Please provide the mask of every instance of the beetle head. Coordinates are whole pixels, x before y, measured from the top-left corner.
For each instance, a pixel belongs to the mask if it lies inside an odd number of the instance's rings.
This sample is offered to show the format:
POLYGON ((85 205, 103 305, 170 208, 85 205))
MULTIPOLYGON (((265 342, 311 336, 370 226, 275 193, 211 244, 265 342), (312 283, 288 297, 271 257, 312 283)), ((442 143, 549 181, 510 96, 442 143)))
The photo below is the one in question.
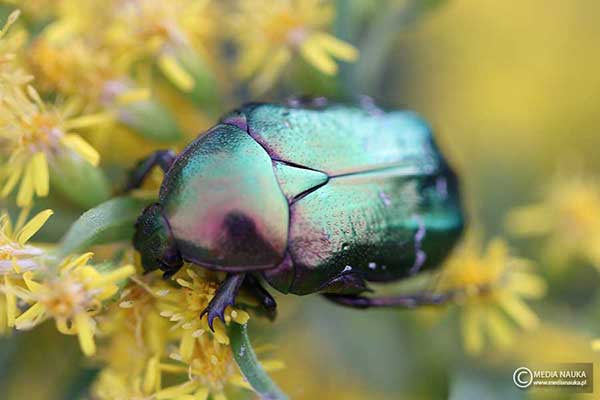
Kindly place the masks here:
POLYGON ((169 275, 174 274, 182 266, 183 262, 180 254, 178 250, 168 222, 162 213, 161 206, 156 203, 147 207, 140 216, 136 222, 133 243, 135 249, 140 253, 143 267, 146 272, 160 269, 169 275))

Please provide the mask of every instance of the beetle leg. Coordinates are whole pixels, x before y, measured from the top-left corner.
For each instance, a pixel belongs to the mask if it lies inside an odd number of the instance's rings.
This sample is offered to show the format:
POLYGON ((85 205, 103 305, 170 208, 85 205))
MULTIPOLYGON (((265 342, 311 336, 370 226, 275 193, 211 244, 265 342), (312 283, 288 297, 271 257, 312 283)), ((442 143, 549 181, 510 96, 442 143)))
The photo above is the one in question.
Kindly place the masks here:
POLYGON ((225 323, 225 318, 224 314, 227 307, 234 305, 236 296, 241 285, 245 277, 245 273, 229 273, 225 279, 218 288, 214 296, 206 308, 202 312, 199 317, 202 318, 207 313, 207 321, 211 330, 214 331, 213 324, 213 320, 217 317, 225 323))
POLYGON ((343 295, 355 295, 367 291, 372 291, 367 285, 364 279, 359 274, 351 272, 343 272, 324 284, 319 289, 320 292, 328 294, 343 295))
POLYGON ((262 308, 266 311, 266 315, 270 320, 274 320, 276 313, 276 309, 277 305, 276 302, 269 292, 263 287, 258 279, 252 275, 248 274, 245 279, 243 284, 243 288, 247 290, 250 295, 257 300, 262 308))
POLYGON ((357 295, 343 295, 324 293, 324 297, 333 302, 344 306, 362 309, 376 307, 388 307, 411 308, 428 305, 442 305, 455 297, 455 293, 435 294, 423 294, 407 295, 380 297, 375 297, 371 298, 357 295))
POLYGON ((175 153, 170 150, 159 150, 139 162, 131 172, 126 186, 125 191, 129 191, 136 188, 140 187, 153 168, 158 165, 166 173, 174 161, 176 157, 175 153))
POLYGON ((358 95, 358 100, 360 107, 368 113, 373 116, 380 116, 384 114, 384 111, 380 108, 377 105, 374 100, 374 99, 369 96, 364 95, 360 95, 359 97, 358 95))
POLYGON ((275 310, 277 305, 274 299, 271 295, 261 284, 257 278, 251 275, 247 275, 244 283, 244 287, 248 289, 254 298, 256 298, 263 307, 268 310, 275 310))
POLYGON ((328 100, 324 97, 320 96, 316 97, 310 96, 292 96, 285 99, 284 103, 288 106, 294 108, 304 108, 321 109, 325 108, 328 104, 328 100))

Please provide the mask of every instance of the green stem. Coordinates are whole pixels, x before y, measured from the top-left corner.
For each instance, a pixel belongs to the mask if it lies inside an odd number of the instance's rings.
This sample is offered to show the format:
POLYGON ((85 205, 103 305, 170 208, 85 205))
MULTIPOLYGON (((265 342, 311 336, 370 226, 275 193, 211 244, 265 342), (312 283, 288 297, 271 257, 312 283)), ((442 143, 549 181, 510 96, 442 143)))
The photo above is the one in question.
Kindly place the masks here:
POLYGON ((428 11, 444 2, 444 0, 412 0, 407 3, 403 2, 399 5, 390 9, 384 7, 369 25, 359 46, 360 57, 357 63, 353 65, 353 74, 346 76, 351 80, 347 83, 352 89, 352 93, 377 93, 378 87, 382 84, 381 80, 384 75, 384 70, 388 62, 390 52, 399 33, 417 20, 428 11))
POLYGON ((244 377, 261 398, 267 400, 287 400, 288 398, 268 375, 258 360, 256 355, 253 349, 249 338, 246 324, 242 325, 232 323, 229 329, 229 336, 234 357, 244 377))

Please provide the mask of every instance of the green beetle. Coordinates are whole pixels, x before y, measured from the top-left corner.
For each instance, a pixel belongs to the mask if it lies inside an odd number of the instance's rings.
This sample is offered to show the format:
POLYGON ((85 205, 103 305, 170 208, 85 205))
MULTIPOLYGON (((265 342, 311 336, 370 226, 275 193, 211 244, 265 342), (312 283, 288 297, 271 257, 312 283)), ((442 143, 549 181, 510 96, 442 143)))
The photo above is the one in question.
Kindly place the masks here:
POLYGON ((327 104, 320 100, 311 103, 273 104, 248 104, 224 117, 220 123, 193 141, 178 156, 168 151, 159 151, 141 162, 130 177, 129 188, 138 187, 152 167, 159 165, 165 172, 158 203, 147 207, 137 221, 133 245, 141 254, 143 266, 147 271, 162 269, 167 277, 176 272, 185 261, 210 269, 228 272, 227 277, 206 310, 211 328, 214 317, 223 318, 224 309, 233 303, 241 284, 252 290, 267 309, 274 309, 276 303, 259 282, 260 278, 282 293, 304 294, 319 293, 340 304, 360 308, 384 306, 408 307, 444 301, 444 297, 424 294, 376 298, 360 296, 368 289, 366 282, 388 282, 404 278, 438 265, 451 250, 463 230, 463 220, 457 178, 435 144, 429 126, 413 112, 401 111, 384 112, 374 107, 353 107, 327 104))

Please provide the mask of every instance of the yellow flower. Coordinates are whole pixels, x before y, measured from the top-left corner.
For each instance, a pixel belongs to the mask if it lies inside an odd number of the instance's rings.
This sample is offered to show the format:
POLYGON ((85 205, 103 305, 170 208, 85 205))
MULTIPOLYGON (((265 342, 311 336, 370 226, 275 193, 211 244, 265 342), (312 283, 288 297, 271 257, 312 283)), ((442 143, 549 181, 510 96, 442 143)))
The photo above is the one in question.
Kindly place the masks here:
POLYGON ((595 180, 574 176, 559 178, 552 185, 543 202, 513 209, 507 218, 507 228, 516 235, 526 237, 546 237, 546 249, 545 254, 549 254, 552 260, 557 261, 559 265, 564 265, 569 259, 583 259, 600 269, 600 185, 595 180))
POLYGON ((99 321, 99 328, 102 336, 108 338, 108 344, 100 348, 99 358, 106 363, 92 389, 95 399, 117 399, 148 398, 161 389, 161 374, 158 361, 165 356, 168 344, 168 321, 161 317, 156 306, 157 300, 168 292, 166 283, 155 275, 134 278, 122 292, 118 301, 111 306, 105 317, 99 321))
POLYGON ((94 6, 85 1, 74 4, 68 8, 68 13, 47 26, 33 42, 28 52, 27 60, 38 80, 41 89, 46 92, 57 91, 64 95, 79 98, 87 105, 94 109, 109 108, 114 105, 120 105, 147 99, 150 91, 145 88, 137 88, 134 82, 127 76, 131 67, 129 58, 125 59, 121 56, 122 50, 110 48, 102 39, 105 26, 98 26, 99 31, 88 29, 96 24, 90 21, 86 27, 79 27, 82 20, 105 20, 107 25, 111 19, 107 14, 105 6, 98 10, 98 3, 94 6))
POLYGON ((461 328, 466 350, 472 354, 480 353, 484 346, 484 337, 488 336, 495 345, 506 346, 511 343, 514 328, 511 320, 523 329, 533 329, 538 325, 538 317, 522 300, 542 297, 545 291, 545 282, 539 277, 531 272, 532 266, 528 260, 512 257, 504 241, 497 239, 491 241, 482 255, 477 241, 470 239, 446 263, 441 273, 439 285, 441 292, 453 291, 462 294, 457 300, 461 311, 461 328))
POLYGON ((17 205, 24 207, 31 205, 35 195, 42 197, 47 196, 49 191, 49 165, 55 157, 64 156, 81 157, 93 165, 97 165, 100 157, 94 148, 71 130, 92 126, 106 122, 110 117, 105 114, 88 115, 72 118, 77 104, 67 103, 62 110, 45 105, 36 90, 31 86, 27 86, 25 91, 19 88, 9 91, 0 90, 0 157, 5 157, 5 162, 0 167, 0 196, 5 197, 10 194, 20 181, 17 197, 17 205))
MULTIPOLYGON (((210 331, 206 318, 200 319, 199 315, 213 298, 219 283, 215 279, 215 275, 205 271, 195 272, 192 266, 185 266, 182 271, 173 278, 178 286, 163 293, 158 306, 161 316, 172 323, 171 331, 173 340, 178 344, 177 349, 170 352, 169 357, 178 363, 160 363, 160 370, 164 373, 179 375, 186 378, 184 383, 163 389, 155 394, 156 399, 173 399, 182 396, 192 395, 196 398, 206 398, 210 392, 215 399, 225 399, 223 391, 227 383, 248 387, 239 374, 231 353, 225 327, 220 321, 214 320, 215 333, 210 331)), ((231 321, 241 324, 248 322, 249 316, 245 311, 229 307, 225 317, 227 324, 231 321)))
MULTIPOLYGON (((192 266, 185 266, 182 272, 178 273, 174 278, 179 286, 179 290, 172 290, 162 298, 159 307, 161 316, 167 318, 174 323, 172 329, 181 331, 180 353, 184 360, 188 359, 194 351, 194 346, 206 332, 210 332, 218 342, 227 346, 229 342, 224 326, 220 320, 214 320, 214 334, 210 331, 206 318, 200 319, 199 315, 206 307, 214 296, 219 284, 209 272, 203 270, 198 273, 194 271, 192 266), (188 275, 184 280, 183 275, 188 275)), ((228 307, 225 313, 225 322, 233 321, 239 324, 245 324, 249 318, 248 313, 239 309, 228 307)))
MULTIPOLYGON (((184 270, 174 282, 164 282, 157 273, 134 278, 122 293, 119 300, 109 311, 106 318, 100 321, 100 329, 109 341, 108 347, 102 347, 99 353, 100 357, 107 362, 94 385, 93 392, 99 399, 132 398, 174 399, 205 398, 210 394, 216 399, 225 399, 224 390, 228 384, 249 388, 239 373, 231 352, 223 325, 219 325, 214 335, 210 332, 205 319, 200 320, 199 314, 213 296, 218 283, 210 273, 200 276, 187 265, 184 270), (169 380, 182 382, 163 389, 163 375, 168 375, 169 380)), ((242 310, 228 309, 227 320, 245 324, 249 316, 242 310)), ((271 370, 282 367, 280 362, 267 361, 265 367, 271 370)))
MULTIPOLYGON (((200 335, 197 340, 192 353, 185 355, 176 352, 170 353, 171 362, 160 362, 159 369, 163 374, 174 375, 184 380, 182 383, 162 389, 155 393, 155 399, 159 400, 180 399, 207 399, 210 393, 213 399, 226 400, 225 389, 227 385, 248 389, 252 389, 247 381, 242 377, 234 360, 231 348, 218 342, 211 335, 200 335)), ((282 369, 284 364, 276 360, 262 361, 261 364, 266 371, 274 371, 282 369)))
MULTIPOLYGON (((226 400, 224 391, 227 384, 249 389, 249 384, 242 378, 234 361, 230 347, 216 344, 206 336, 198 341, 198 346, 187 363, 161 363, 159 367, 163 373, 175 375, 185 379, 183 383, 165 388, 155 393, 155 398, 159 400, 178 399, 207 399, 210 394, 214 400, 226 400)), ((177 356, 171 355, 178 361, 177 356)), ((270 369, 268 364, 265 369, 270 369)))
POLYGON ((78 335, 80 346, 84 354, 88 356, 93 355, 96 351, 94 336, 96 329, 96 323, 95 316, 102 311, 104 302, 116 294, 118 290, 117 282, 127 278, 135 272, 135 268, 130 265, 124 266, 107 273, 102 273, 87 263, 94 254, 88 253, 77 258, 73 257, 62 262, 55 276, 44 276, 42 280, 37 280, 34 272, 30 271, 24 273, 23 278, 26 289, 15 291, 16 295, 24 301, 31 304, 16 320, 16 329, 29 329, 50 318, 54 319, 58 330, 64 334, 78 335))
POLYGON ((299 53, 307 62, 320 71, 329 75, 335 74, 338 68, 334 58, 346 61, 355 61, 359 54, 353 46, 325 32, 325 27, 331 23, 334 10, 331 3, 318 0, 278 0, 274 1, 250 0, 240 2, 241 13, 232 20, 232 29, 235 33, 234 39, 237 43, 241 53, 238 63, 238 74, 245 79, 253 77, 252 88, 257 92, 262 92, 270 88, 285 68, 291 61, 294 54, 299 53))
POLYGON ((101 48, 90 46, 82 37, 68 37, 61 40, 49 40, 47 32, 51 32, 52 24, 35 39, 28 52, 28 62, 39 82, 40 89, 45 92, 57 91, 70 96, 82 96, 84 100, 99 103, 102 94, 106 83, 121 76, 109 54, 101 48), (86 90, 82 91, 83 86, 86 90))
POLYGON ((210 0, 175 0, 171 1, 151 0, 135 0, 127 2, 120 2, 113 5, 112 12, 113 16, 105 35, 107 46, 115 51, 130 64, 140 60, 149 58, 154 60, 168 79, 182 90, 188 92, 192 90, 195 84, 195 80, 181 64, 178 58, 178 52, 183 49, 196 52, 204 59, 208 59, 217 25, 218 18, 210 0))
POLYGON ((30 238, 42 227, 53 212, 49 210, 42 211, 32 218, 29 222, 25 223, 28 210, 23 210, 14 227, 7 212, 0 212, 0 274, 2 278, 0 285, 0 321, 0 333, 4 333, 6 329, 14 327, 16 318, 19 313, 16 296, 13 288, 23 285, 22 274, 27 271, 39 270, 42 266, 41 256, 44 254, 43 250, 27 243, 30 238))

